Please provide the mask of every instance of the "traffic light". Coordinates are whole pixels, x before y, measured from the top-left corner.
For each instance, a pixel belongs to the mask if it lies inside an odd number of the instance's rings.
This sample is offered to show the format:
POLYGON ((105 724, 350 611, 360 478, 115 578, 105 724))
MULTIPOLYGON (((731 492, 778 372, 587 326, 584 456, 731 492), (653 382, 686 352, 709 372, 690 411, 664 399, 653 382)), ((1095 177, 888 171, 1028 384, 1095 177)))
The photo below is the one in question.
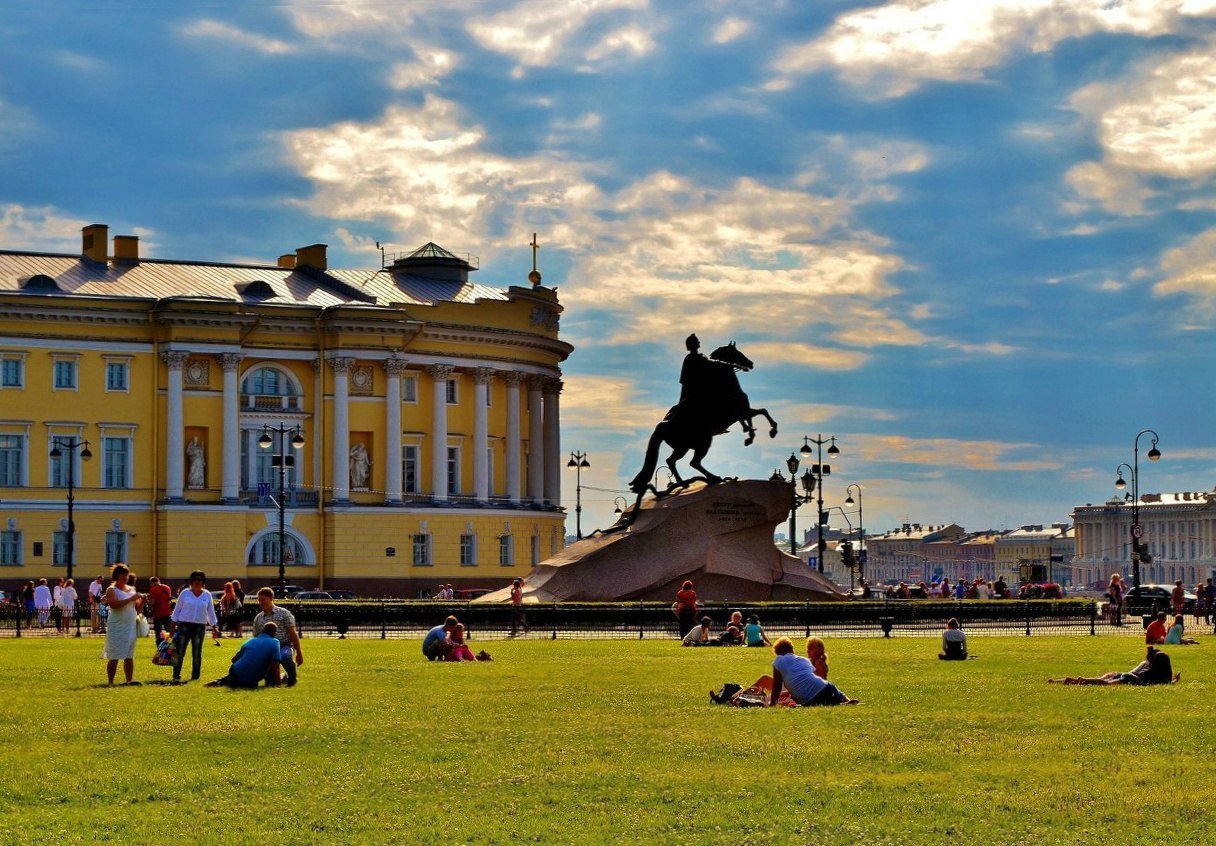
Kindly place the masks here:
POLYGON ((846 540, 841 543, 840 548, 843 566, 852 571, 857 566, 857 562, 851 541, 846 540))

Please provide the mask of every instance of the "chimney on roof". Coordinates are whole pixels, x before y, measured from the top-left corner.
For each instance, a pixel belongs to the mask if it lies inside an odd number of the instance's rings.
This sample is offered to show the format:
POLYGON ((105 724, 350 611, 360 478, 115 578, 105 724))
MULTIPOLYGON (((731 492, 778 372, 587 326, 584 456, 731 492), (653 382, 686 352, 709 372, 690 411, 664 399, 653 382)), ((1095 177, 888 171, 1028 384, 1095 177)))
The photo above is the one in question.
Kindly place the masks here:
POLYGON ((278 268, 291 269, 296 266, 296 254, 282 254, 277 261, 278 268))
POLYGON ((328 268, 326 255, 327 245, 323 244, 315 244, 296 249, 295 266, 300 267, 310 267, 317 270, 324 271, 328 268))
POLYGON ((139 240, 138 236, 122 235, 116 235, 113 239, 113 257, 115 262, 138 263, 139 259, 139 240))
POLYGON ((103 264, 107 262, 108 232, 108 226, 104 224, 91 224, 82 228, 82 257, 91 261, 103 264))

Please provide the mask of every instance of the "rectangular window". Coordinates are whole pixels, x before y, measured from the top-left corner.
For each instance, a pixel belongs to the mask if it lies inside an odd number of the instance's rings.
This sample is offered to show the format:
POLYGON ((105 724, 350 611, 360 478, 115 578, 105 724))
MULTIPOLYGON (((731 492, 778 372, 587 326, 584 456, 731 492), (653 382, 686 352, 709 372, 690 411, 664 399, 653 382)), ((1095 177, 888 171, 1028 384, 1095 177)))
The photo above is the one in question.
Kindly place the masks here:
POLYGON ((7 388, 18 388, 23 387, 23 360, 19 358, 4 358, 0 366, 0 385, 7 388))
POLYGON ((75 451, 60 448, 60 456, 50 456, 49 479, 49 486, 57 488, 67 487, 68 479, 69 462, 73 460, 75 451))
POLYGON ((447 447, 447 467, 448 489, 449 494, 460 494, 460 451, 459 447, 447 447))
POLYGON ((500 566, 508 567, 513 566, 513 547, 511 535, 503 535, 499 537, 499 560, 500 566))
POLYGON ((476 539, 474 535, 464 534, 460 538, 460 566, 476 566, 476 539))
POLYGON ((7 435, 0 435, 0 487, 19 487, 23 486, 24 435, 7 435))
POLYGON ((53 373, 54 375, 54 388, 74 390, 77 385, 77 362, 74 360, 55 360, 54 365, 53 373))
POLYGON ((427 566, 431 565, 431 536, 428 534, 414 534, 412 537, 412 561, 415 566, 427 566))
POLYGON ((57 531, 53 533, 52 544, 52 565, 57 566, 66 566, 68 557, 68 535, 66 531, 57 531))
POLYGON ((119 563, 126 563, 127 539, 127 533, 118 531, 110 531, 105 533, 105 564, 108 566, 119 563))
POLYGON ((103 442, 103 487, 110 489, 125 489, 131 487, 130 476, 130 438, 124 437, 104 437, 103 442))
POLYGON ((417 403, 417 376, 406 375, 401 378, 401 393, 403 402, 417 403))
POLYGON ((403 448, 403 492, 407 494, 415 494, 419 492, 418 446, 406 444, 403 448))
POLYGON ((106 367, 106 391, 124 391, 128 390, 128 381, 129 366, 127 362, 107 362, 106 367))
POLYGON ((534 535, 530 537, 530 556, 531 564, 534 566, 539 563, 539 555, 540 541, 538 536, 534 535))
POLYGON ((0 535, 0 565, 7 566, 22 566, 22 533, 18 531, 2 531, 0 535))
POLYGON ((458 399, 457 380, 451 379, 446 381, 446 403, 452 405, 458 404, 458 399))

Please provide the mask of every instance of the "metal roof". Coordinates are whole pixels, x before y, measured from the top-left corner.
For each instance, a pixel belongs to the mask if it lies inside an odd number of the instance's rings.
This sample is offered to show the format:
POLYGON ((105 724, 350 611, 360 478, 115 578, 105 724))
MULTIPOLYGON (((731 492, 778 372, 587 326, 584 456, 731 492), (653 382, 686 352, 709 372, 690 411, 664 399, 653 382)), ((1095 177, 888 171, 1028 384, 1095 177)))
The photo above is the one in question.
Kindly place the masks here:
POLYGON ((67 295, 157 299, 175 297, 204 297, 237 302, 294 304, 324 307, 347 304, 387 306, 391 303, 424 304, 446 301, 470 303, 478 299, 507 300, 502 289, 474 283, 439 280, 381 270, 319 270, 308 267, 284 268, 273 265, 191 262, 149 259, 127 262, 112 260, 104 264, 73 255, 51 254, 0 250, 0 292, 35 292, 47 296, 67 295), (23 290, 22 281, 39 274, 51 278, 59 289, 36 285, 23 290), (265 282, 251 287, 250 282, 265 282))

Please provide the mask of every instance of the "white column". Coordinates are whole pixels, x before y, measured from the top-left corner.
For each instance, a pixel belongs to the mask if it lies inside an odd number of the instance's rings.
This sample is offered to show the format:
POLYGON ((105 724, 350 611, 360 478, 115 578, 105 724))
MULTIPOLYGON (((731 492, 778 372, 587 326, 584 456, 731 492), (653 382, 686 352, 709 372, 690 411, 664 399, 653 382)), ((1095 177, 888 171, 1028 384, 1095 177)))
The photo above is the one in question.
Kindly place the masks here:
POLYGON ((495 372, 491 367, 481 367, 473 370, 474 382, 473 473, 474 498, 482 503, 489 499, 490 487, 488 460, 488 408, 487 393, 490 388, 495 372))
POLYGON ((539 504, 544 500, 545 466, 545 454, 544 445, 542 388, 546 377, 534 374, 528 377, 529 399, 529 415, 528 488, 528 496, 535 504, 539 504))
POLYGON ((160 356, 168 369, 166 463, 166 498, 171 500, 182 499, 184 486, 184 439, 183 416, 183 368, 189 354, 181 351, 165 351, 160 356))
POLYGON ((350 483, 349 460, 349 372, 356 359, 349 357, 340 357, 327 360, 334 372, 334 429, 332 441, 333 457, 333 495, 335 501, 348 501, 350 483))
POLYGON ((544 496, 547 503, 553 505, 561 505, 561 469, 563 465, 561 461, 560 446, 559 396, 563 386, 560 378, 550 378, 545 380, 543 394, 544 460, 545 477, 544 496))
POLYGON ((454 367, 446 365, 429 365, 426 369, 432 380, 433 408, 432 420, 431 481, 432 495, 436 501, 442 502, 448 500, 447 453, 448 427, 447 422, 447 384, 454 371, 454 367))
POLYGON ((516 371, 505 371, 501 373, 506 386, 506 398, 505 463, 506 493, 511 503, 519 503, 521 496, 521 466, 520 405, 519 386, 523 375, 516 371))
POLYGON ((234 502, 239 501, 240 481, 239 477, 240 465, 239 394, 239 368, 242 358, 240 354, 225 353, 218 356, 223 372, 222 494, 223 501, 234 502))
POLYGON ((401 374, 405 368, 405 362, 397 358, 389 358, 382 363, 387 376, 386 395, 386 440, 384 454, 385 480, 385 496, 388 503, 400 504, 402 500, 402 436, 401 413, 401 374))

